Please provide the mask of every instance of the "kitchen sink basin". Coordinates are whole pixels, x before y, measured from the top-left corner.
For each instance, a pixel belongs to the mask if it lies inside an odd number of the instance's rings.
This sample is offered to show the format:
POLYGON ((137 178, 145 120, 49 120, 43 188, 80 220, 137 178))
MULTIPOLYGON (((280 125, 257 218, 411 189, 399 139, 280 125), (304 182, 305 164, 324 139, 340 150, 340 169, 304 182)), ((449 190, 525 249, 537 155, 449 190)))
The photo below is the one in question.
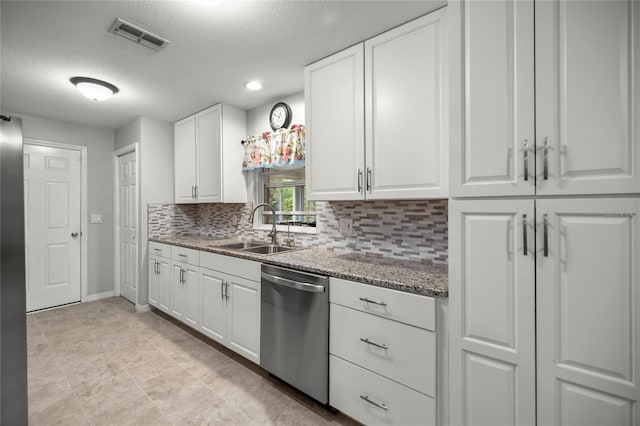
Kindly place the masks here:
POLYGON ((259 254, 273 254, 301 249, 300 247, 291 247, 275 245, 264 245, 262 246, 246 248, 241 251, 254 253, 259 254))
POLYGON ((214 247, 225 249, 234 250, 244 250, 250 248, 264 246, 268 245, 268 242, 248 241, 240 242, 220 245, 214 247))

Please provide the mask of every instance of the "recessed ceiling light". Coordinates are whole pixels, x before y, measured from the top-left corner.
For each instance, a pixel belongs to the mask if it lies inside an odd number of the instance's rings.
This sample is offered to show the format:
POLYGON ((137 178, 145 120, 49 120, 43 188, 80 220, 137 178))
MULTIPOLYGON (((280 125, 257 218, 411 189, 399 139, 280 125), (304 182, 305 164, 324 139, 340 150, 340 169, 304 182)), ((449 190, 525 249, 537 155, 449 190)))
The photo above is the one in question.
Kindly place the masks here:
POLYGON ((115 86, 107 82, 101 80, 85 77, 74 77, 69 80, 70 82, 75 85, 82 95, 88 98, 96 101, 100 101, 108 99, 114 94, 118 93, 119 89, 115 86))
POLYGON ((262 89, 262 85, 260 82, 256 81, 248 81, 244 83, 244 86, 249 90, 255 91, 260 90, 262 89))

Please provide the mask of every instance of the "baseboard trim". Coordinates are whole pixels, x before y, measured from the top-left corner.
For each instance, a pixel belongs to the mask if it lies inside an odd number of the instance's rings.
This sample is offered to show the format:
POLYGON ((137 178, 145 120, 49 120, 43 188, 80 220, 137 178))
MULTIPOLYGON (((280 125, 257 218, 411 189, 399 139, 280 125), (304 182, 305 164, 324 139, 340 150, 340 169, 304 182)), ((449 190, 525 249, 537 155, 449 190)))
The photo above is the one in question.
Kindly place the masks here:
POLYGON ((102 299, 109 298, 114 296, 114 291, 109 291, 105 292, 88 295, 86 299, 86 302, 90 302, 97 301, 102 299))
POLYGON ((140 313, 148 312, 152 309, 151 308, 149 304, 141 305, 140 304, 136 304, 135 307, 136 311, 140 313))

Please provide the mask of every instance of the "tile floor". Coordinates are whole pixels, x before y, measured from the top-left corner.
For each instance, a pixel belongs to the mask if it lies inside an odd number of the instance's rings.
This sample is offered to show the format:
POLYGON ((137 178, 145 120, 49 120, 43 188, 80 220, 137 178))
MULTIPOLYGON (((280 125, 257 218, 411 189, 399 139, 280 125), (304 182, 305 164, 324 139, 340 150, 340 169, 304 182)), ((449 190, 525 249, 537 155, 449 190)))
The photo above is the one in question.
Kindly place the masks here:
POLYGON ((294 425, 324 425, 353 424, 346 416, 331 413, 318 404, 278 381, 250 362, 190 330, 166 316, 151 312, 137 314, 132 304, 121 298, 115 297, 95 302, 80 304, 27 315, 29 394, 29 420, 31 425, 254 425, 271 424, 294 425))

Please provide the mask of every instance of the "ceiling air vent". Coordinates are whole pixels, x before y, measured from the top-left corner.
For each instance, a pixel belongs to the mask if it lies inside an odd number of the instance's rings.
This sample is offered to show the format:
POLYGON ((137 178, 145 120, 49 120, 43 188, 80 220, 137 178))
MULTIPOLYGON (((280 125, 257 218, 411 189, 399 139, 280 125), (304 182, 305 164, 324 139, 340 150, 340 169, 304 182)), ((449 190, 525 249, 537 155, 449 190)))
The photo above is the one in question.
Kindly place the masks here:
POLYGON ((129 23, 119 18, 114 21, 109 31, 115 34, 119 35, 146 47, 150 48, 154 50, 158 50, 171 42, 139 27, 129 23))

